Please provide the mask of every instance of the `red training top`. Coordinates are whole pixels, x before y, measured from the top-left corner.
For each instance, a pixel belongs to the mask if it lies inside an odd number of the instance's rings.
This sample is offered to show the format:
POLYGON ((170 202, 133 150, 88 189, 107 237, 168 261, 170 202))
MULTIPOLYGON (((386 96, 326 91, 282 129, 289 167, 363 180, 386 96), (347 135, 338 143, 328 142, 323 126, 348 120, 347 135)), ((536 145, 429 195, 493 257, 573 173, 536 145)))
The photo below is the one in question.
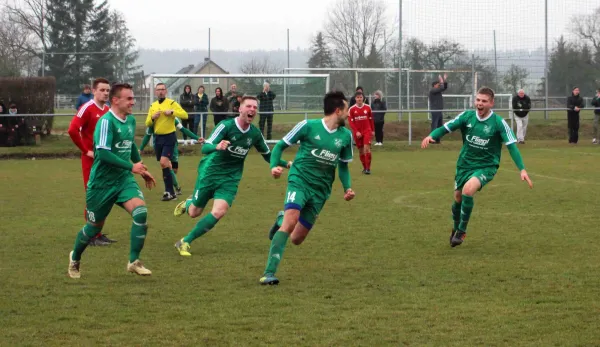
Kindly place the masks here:
POLYGON ((85 154, 89 151, 93 151, 93 140, 95 128, 97 123, 100 118, 109 111, 109 107, 106 105, 101 109, 92 99, 81 106, 77 113, 72 120, 69 127, 68 132, 74 144, 85 154))
POLYGON ((358 131, 359 132, 374 131, 374 121, 372 115, 371 107, 365 103, 360 107, 356 104, 349 108, 349 119, 351 128, 354 133, 358 131))

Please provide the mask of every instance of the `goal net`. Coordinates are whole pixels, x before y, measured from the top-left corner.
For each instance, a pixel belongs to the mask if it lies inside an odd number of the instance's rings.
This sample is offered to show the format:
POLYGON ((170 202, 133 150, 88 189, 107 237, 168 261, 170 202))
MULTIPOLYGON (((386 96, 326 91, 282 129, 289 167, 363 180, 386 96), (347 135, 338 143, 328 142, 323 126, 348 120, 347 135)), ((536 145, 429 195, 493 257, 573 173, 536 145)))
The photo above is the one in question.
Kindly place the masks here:
MULTIPOLYGON (((194 95, 202 85, 205 89, 209 102, 215 97, 217 88, 221 88, 228 101, 226 112, 212 110, 208 106, 208 112, 202 112, 197 108, 189 115, 198 125, 194 129, 199 136, 206 137, 214 128, 214 114, 230 117, 236 117, 232 107, 238 96, 249 95, 257 97, 263 92, 265 83, 269 84, 270 91, 274 93, 275 97, 272 101, 274 112, 272 116, 265 115, 261 117, 260 112, 252 124, 260 128, 264 122, 263 133, 268 143, 275 143, 291 130, 296 123, 304 119, 322 115, 323 97, 330 87, 330 76, 325 74, 185 74, 153 74, 150 79, 150 85, 155 86, 159 83, 164 83, 167 89, 168 97, 179 101, 186 85, 190 86, 194 95), (204 120, 206 125, 202 126, 204 120), (269 122, 271 126, 269 133, 269 122), (235 94, 232 93, 235 88, 235 94)), ((151 88, 150 101, 155 100, 153 89, 151 88)), ((183 142, 182 135, 178 134, 179 142, 183 142)))

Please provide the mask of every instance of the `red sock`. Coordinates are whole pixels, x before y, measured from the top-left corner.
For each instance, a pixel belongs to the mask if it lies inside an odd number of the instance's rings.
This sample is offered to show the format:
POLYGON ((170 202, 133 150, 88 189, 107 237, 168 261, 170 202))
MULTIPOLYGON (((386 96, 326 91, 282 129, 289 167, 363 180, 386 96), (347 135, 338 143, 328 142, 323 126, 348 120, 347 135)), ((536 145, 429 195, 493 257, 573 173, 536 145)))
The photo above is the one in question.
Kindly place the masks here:
POLYGON ((360 154, 360 160, 362 164, 364 169, 368 168, 367 167, 366 162, 366 155, 364 154, 360 154))
POLYGON ((372 160, 371 152, 367 153, 366 152, 366 157, 367 169, 370 170, 371 168, 371 158, 372 160))

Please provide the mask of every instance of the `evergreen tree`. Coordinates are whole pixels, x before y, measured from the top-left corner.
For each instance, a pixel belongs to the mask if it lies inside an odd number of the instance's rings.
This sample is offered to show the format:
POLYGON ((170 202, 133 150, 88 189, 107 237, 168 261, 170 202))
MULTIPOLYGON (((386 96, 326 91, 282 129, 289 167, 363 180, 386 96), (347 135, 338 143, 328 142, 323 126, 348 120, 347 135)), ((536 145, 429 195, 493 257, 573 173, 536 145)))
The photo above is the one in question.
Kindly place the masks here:
POLYGON ((120 81, 133 83, 133 76, 141 70, 141 65, 136 65, 139 54, 136 48, 136 40, 131 35, 124 17, 121 13, 114 11, 111 14, 111 22, 113 26, 113 32, 112 34, 114 38, 112 49, 113 50, 120 53, 115 58, 115 75, 120 81))
POLYGON ((88 66, 90 78, 97 78, 102 77, 112 81, 116 80, 115 72, 115 64, 119 59, 119 54, 111 53, 113 50, 114 34, 109 23, 111 23, 111 18, 110 9, 108 4, 108 0, 104 0, 95 6, 87 24, 87 30, 86 51, 91 52, 106 52, 106 54, 102 54, 88 55, 88 66))
POLYGON ((307 63, 309 68, 326 68, 333 67, 333 59, 330 51, 327 45, 322 32, 318 32, 312 44, 312 55, 307 63))
POLYGON ((48 48, 46 56, 46 65, 48 68, 48 75, 55 76, 57 84, 57 90, 61 93, 74 92, 70 85, 72 75, 73 61, 72 56, 64 53, 74 52, 75 48, 75 41, 73 31, 74 26, 73 19, 71 15, 71 0, 56 0, 48 3, 47 11, 48 15, 47 33, 48 41, 48 48))

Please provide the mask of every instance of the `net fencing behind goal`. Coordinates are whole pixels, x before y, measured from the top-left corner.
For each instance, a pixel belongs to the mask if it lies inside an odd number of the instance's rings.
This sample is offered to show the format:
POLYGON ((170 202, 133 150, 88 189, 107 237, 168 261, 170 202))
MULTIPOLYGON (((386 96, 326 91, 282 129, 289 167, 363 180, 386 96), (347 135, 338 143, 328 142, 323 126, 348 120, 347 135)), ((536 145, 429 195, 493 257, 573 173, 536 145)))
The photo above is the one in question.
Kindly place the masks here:
MULTIPOLYGON (((183 74, 152 74, 150 80, 150 100, 155 101, 154 86, 159 83, 164 83, 167 89, 167 96, 179 102, 186 86, 190 86, 193 94, 197 94, 199 87, 203 86, 208 99, 207 112, 201 111, 200 105, 196 105, 190 115, 190 119, 197 124, 197 134, 206 138, 214 128, 214 114, 234 117, 238 114, 233 110, 233 105, 238 96, 248 95, 258 97, 263 91, 265 83, 269 84, 270 91, 274 94, 272 115, 260 113, 253 122, 254 126, 260 127, 264 122, 263 133, 268 143, 275 143, 291 130, 295 124, 306 118, 312 118, 322 115, 323 103, 323 97, 330 88, 330 76, 326 74, 183 74), (227 107, 227 112, 216 112, 210 108, 210 102, 215 97, 217 87, 221 89, 227 100, 227 107), (236 94, 230 94, 235 84, 236 94), (206 130, 202 125, 202 121, 206 122, 206 130), (271 123, 271 131, 269 134, 269 123, 271 123)), ((183 142, 182 135, 178 134, 179 142, 183 142)), ((190 129, 196 129, 196 125, 190 125, 190 129)))

